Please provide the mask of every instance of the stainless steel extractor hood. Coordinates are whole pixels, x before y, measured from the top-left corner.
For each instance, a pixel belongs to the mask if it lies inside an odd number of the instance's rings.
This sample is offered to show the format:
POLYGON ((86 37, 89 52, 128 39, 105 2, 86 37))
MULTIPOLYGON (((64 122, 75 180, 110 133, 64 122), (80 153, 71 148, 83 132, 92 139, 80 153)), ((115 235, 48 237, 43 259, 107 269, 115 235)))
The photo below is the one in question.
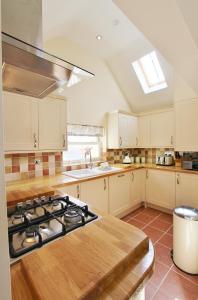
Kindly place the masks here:
POLYGON ((2 0, 2 28, 7 32, 2 32, 2 59, 3 89, 7 91, 39 98, 43 98, 61 86, 65 86, 69 87, 87 78, 93 77, 95 75, 66 61, 48 53, 41 49, 42 43, 42 0, 2 0), (23 17, 25 11, 25 18, 23 17))

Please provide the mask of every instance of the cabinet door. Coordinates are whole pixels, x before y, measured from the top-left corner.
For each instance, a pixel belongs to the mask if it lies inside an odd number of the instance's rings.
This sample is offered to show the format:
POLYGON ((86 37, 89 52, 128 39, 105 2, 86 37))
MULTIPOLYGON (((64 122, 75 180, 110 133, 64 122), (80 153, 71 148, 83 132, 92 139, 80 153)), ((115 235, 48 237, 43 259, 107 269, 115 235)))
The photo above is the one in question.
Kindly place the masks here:
POLYGON ((178 151, 198 151, 198 141, 197 137, 198 127, 198 99, 195 99, 187 101, 181 102, 175 104, 176 128, 176 142, 175 149, 178 151))
POLYGON ((66 149, 67 144, 66 139, 66 101, 53 98, 46 98, 39 102, 39 150, 61 150, 66 149))
POLYGON ((131 172, 131 177, 130 192, 131 206, 135 206, 135 205, 139 204, 145 200, 145 170, 136 170, 131 172))
POLYGON ((147 170, 146 183, 146 202, 165 208, 172 209, 175 207, 175 174, 176 173, 172 172, 153 170, 147 170))
POLYGON ((184 205, 191 206, 198 209, 198 175, 188 174, 177 173, 176 176, 176 204, 177 206, 184 205))
POLYGON ((119 135, 120 147, 123 148, 127 148, 137 146, 138 141, 137 138, 138 134, 137 133, 137 119, 136 117, 125 114, 121 114, 120 112, 118 121, 119 131, 119 135))
POLYGON ((152 114, 150 117, 150 143, 152 147, 173 147, 174 131, 174 115, 173 111, 167 111, 169 112, 164 112, 156 114, 152 114))
POLYGON ((123 173, 118 175, 114 175, 109 177, 109 212, 113 215, 117 216, 125 211, 131 207, 130 194, 130 184, 131 180, 130 176, 130 172, 128 173, 123 173))
POLYGON ((100 178, 102 179, 98 179, 85 182, 81 183, 80 195, 80 199, 87 204, 92 206, 92 207, 105 212, 107 213, 108 211, 108 178, 100 178))
POLYGON ((73 185, 69 185, 64 187, 58 188, 57 192, 58 191, 59 191, 64 193, 75 198, 78 198, 79 200, 80 196, 80 185, 78 184, 71 184, 73 185))
POLYGON ((22 96, 15 94, 7 93, 3 92, 4 108, 4 137, 5 151, 34 151, 38 149, 38 101, 30 97, 26 96, 22 96))
POLYGON ((138 118, 138 139, 139 141, 138 146, 142 148, 146 147, 150 147, 150 116, 142 116, 138 118))

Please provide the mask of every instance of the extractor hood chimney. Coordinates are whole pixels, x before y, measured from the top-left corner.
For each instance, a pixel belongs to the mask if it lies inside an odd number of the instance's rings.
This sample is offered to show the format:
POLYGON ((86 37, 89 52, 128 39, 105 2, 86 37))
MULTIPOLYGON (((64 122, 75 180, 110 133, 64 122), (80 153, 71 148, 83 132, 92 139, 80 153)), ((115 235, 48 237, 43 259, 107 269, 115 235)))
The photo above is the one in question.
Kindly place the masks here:
POLYGON ((62 59, 61 59, 42 50, 42 0, 2 0, 2 26, 3 30, 2 35, 2 56, 3 90, 39 98, 43 98, 55 90, 63 85, 69 87, 83 80, 95 76, 93 74, 62 59))

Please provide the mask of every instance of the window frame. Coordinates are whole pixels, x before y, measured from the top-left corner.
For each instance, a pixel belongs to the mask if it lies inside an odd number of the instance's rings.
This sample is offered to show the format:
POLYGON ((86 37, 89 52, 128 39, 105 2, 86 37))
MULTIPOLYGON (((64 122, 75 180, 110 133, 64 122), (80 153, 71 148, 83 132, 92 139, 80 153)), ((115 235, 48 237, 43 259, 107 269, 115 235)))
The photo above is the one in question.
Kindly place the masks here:
POLYGON ((159 60, 155 51, 152 51, 132 63, 132 66, 138 79, 143 90, 145 94, 148 94, 157 91, 159 91, 167 87, 168 87, 168 85, 159 61, 159 60), (154 70, 156 77, 159 78, 158 82, 152 84, 151 81, 148 76, 148 71, 147 73, 146 68, 143 62, 143 59, 147 57, 148 56, 151 61, 153 70, 154 70))

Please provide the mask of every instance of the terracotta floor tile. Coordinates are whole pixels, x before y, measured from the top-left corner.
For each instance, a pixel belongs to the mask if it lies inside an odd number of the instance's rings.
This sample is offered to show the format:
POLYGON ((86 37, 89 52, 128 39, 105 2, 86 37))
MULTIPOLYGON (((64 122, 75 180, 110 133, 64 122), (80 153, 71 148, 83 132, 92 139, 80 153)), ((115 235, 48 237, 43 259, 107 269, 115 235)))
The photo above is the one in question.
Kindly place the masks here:
POLYGON ((170 249, 161 244, 158 243, 158 241, 155 245, 156 261, 158 261, 164 264, 169 267, 173 265, 173 262, 170 255, 170 249))
POLYGON ((167 234, 164 234, 158 242, 161 244, 164 244, 162 245, 166 246, 171 249, 173 248, 173 236, 169 234, 165 233, 167 234))
POLYGON ((149 207, 144 209, 144 214, 145 214, 155 217, 160 215, 161 213, 161 212, 155 209, 149 207))
POLYGON ((164 232, 168 230, 171 226, 169 223, 162 221, 157 218, 158 219, 156 219, 151 223, 149 224, 150 226, 155 228, 164 232))
POLYGON ((159 290, 153 298, 153 300, 158 300, 156 299, 165 300, 163 299, 170 300, 176 300, 174 299, 183 300, 197 300, 198 298, 198 286, 192 283, 177 273, 171 270, 163 282, 159 290))
POLYGON ((137 227, 137 228, 142 229, 144 226, 145 228, 145 223, 143 223, 133 218, 131 218, 127 223, 131 224, 137 227))
POLYGON ((162 221, 165 222, 172 224, 173 222, 173 216, 169 214, 163 213, 156 218, 162 221))
POLYGON ((168 272, 170 269, 170 267, 164 265, 157 261, 155 263, 154 272, 150 279, 149 278, 149 283, 153 284, 154 285, 157 287, 158 287, 160 283, 161 283, 165 276, 168 272))
POLYGON ((182 276, 189 280, 195 284, 198 285, 198 275, 190 275, 177 268, 174 264, 172 267, 172 270, 176 272, 182 276))
POLYGON ((141 207, 136 210, 127 215, 120 219, 127 222, 128 220, 137 215, 144 211, 144 207, 141 207))
POLYGON ((162 236, 163 232, 156 229, 152 227, 151 228, 148 224, 148 226, 146 226, 143 230, 148 236, 152 241, 154 243, 162 236))
POLYGON ((143 213, 145 212, 141 213, 137 215, 134 217, 135 219, 144 223, 147 224, 153 220, 153 216, 150 216, 146 214, 143 213))
POLYGON ((149 281, 146 285, 145 290, 145 300, 151 300, 155 293, 156 293, 157 289, 157 287, 151 283, 149 281))
POLYGON ((173 226, 171 226, 169 230, 168 229, 167 233, 173 235, 173 226))

